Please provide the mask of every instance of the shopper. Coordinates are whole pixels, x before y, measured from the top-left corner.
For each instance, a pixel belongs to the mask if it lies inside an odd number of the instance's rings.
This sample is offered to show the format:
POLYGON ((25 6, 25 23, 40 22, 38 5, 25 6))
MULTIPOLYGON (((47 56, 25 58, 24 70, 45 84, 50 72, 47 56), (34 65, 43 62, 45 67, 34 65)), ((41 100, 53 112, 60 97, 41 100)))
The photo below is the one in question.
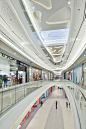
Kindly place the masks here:
POLYGON ((3 77, 4 85, 4 89, 6 85, 7 88, 7 78, 5 74, 3 77))
POLYGON ((68 102, 66 102, 66 106, 68 109, 68 102))
POLYGON ((43 103, 43 102, 41 101, 40 103, 42 107, 43 103))
POLYGON ((70 107, 70 101, 69 103, 69 109, 70 107))
POLYGON ((57 100, 56 102, 56 110, 57 108, 57 100))

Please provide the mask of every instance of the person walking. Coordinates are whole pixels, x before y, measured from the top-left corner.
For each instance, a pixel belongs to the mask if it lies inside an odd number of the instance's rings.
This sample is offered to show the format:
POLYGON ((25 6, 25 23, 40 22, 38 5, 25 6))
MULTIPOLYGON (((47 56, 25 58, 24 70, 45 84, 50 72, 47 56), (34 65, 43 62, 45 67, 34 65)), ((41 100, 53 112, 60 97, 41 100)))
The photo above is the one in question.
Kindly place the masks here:
POLYGON ((6 88, 7 86, 7 78, 5 74, 3 78, 4 84, 4 89, 6 84, 6 88))
POLYGON ((41 101, 40 103, 42 107, 43 102, 41 101))
POLYGON ((68 109, 68 102, 66 102, 66 106, 68 109))
POLYGON ((57 108, 57 100, 56 102, 56 110, 57 108))
POLYGON ((69 109, 70 107, 70 101, 69 103, 69 109))

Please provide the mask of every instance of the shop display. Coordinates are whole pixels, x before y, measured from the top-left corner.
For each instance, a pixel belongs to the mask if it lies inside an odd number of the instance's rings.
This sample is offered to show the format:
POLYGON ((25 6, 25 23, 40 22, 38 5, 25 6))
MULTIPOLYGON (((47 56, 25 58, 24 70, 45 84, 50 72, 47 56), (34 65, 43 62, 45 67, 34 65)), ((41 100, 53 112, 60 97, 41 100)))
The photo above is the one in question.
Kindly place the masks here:
POLYGON ((42 79, 42 71, 38 69, 34 68, 33 69, 33 81, 43 80, 42 79))
POLYGON ((82 78, 82 65, 80 65, 76 67, 73 69, 73 79, 74 83, 76 83, 81 84, 82 78))
POLYGON ((8 56, 4 54, 1 54, 0 59, 0 87, 5 87, 17 84, 24 83, 26 82, 26 75, 27 69, 27 65, 14 59, 13 58, 8 56), (4 79, 5 75, 7 77, 7 81, 5 83, 4 79))

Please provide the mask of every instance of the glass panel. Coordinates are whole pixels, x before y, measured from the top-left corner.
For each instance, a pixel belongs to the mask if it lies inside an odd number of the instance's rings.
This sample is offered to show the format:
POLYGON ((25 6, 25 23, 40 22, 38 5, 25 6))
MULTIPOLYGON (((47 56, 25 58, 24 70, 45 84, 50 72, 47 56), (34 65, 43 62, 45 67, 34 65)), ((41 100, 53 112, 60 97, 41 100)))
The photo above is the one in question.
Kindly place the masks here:
POLYGON ((24 84, 16 85, 9 88, 11 89, 5 88, 7 89, 3 89, 3 95, 1 91, 0 93, 0 114, 4 112, 12 106, 21 99, 25 96, 29 94, 35 90, 39 88, 41 88, 39 87, 48 83, 48 81, 42 81, 44 82, 40 81, 34 81, 36 82, 31 82, 24 84), (2 112, 1 110, 2 108, 2 112))
POLYGON ((85 99, 83 95, 82 95, 80 103, 81 112, 82 114, 84 127, 86 128, 85 125, 86 127, 85 122, 86 124, 86 110, 85 103, 85 99))
POLYGON ((15 104, 15 88, 11 90, 9 90, 3 91, 3 102, 2 109, 3 107, 2 112, 4 112, 5 111, 13 105, 15 104))
POLYGON ((0 92, 0 113, 1 115, 1 111, 2 101, 2 92, 0 92))
POLYGON ((29 94, 30 90, 30 86, 26 86, 25 89, 25 96, 29 94))
POLYGON ((24 84, 23 86, 19 85, 21 86, 16 87, 16 102, 17 102, 24 97, 24 84))

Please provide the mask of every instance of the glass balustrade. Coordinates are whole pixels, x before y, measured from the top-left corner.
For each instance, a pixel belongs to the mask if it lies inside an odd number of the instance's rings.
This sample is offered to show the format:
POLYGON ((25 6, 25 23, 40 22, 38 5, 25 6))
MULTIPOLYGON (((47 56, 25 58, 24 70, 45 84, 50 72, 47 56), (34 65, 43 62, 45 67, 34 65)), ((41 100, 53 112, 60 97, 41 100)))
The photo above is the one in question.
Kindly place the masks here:
POLYGON ((43 86, 50 82, 51 81, 41 81, 43 80, 39 81, 31 82, 27 83, 18 85, 11 86, 13 87, 4 88, 0 89, 0 115, 10 108, 11 107, 22 99, 29 94, 42 86, 43 86))
POLYGON ((68 87, 73 97, 77 111, 79 119, 79 122, 81 126, 81 129, 86 129, 86 98, 85 97, 77 85, 72 83, 69 81, 64 83, 68 86, 68 87))

